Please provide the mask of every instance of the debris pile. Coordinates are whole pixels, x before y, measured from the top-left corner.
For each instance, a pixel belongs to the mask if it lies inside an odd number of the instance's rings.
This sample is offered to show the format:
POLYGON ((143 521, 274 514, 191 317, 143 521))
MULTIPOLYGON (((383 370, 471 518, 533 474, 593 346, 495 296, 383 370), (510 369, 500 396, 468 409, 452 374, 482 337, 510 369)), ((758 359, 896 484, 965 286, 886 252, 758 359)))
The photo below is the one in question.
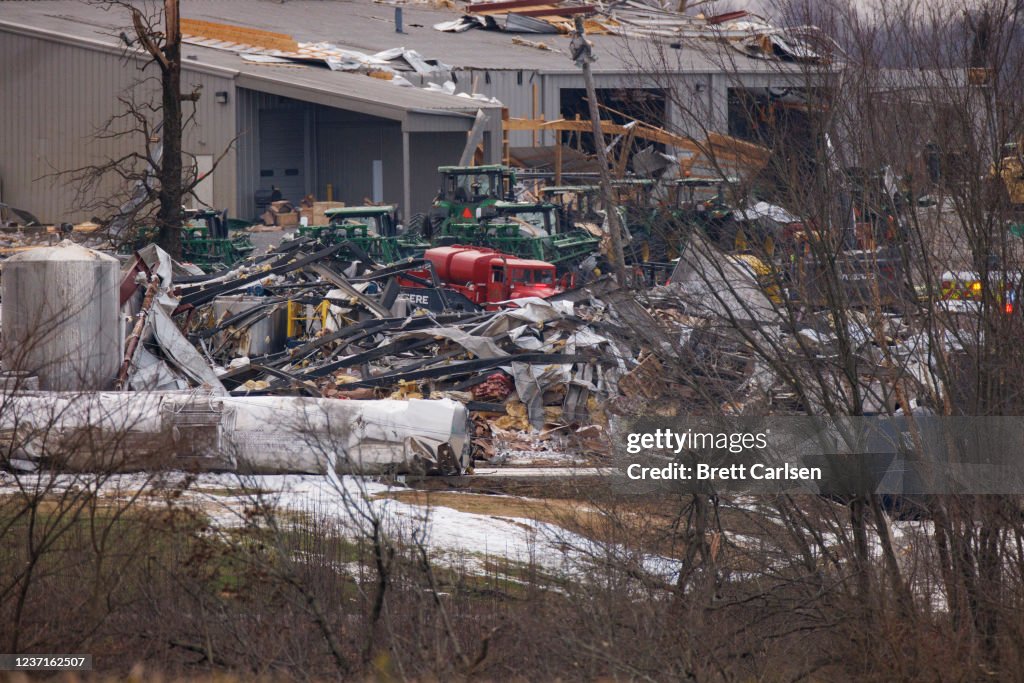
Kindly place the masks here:
MULTIPOLYGON (((318 243, 300 238, 228 272, 179 278, 173 290, 178 302, 176 311, 195 350, 216 374, 216 383, 235 396, 305 396, 336 399, 452 399, 465 404, 470 411, 487 416, 496 433, 556 430, 566 436, 591 423, 590 407, 618 393, 618 379, 635 365, 630 346, 597 331, 598 323, 610 313, 559 297, 515 299, 516 306, 494 310, 428 310, 401 293, 400 283, 409 271, 394 266, 383 268, 366 261, 337 259, 345 244, 322 248, 318 243), (589 310, 589 320, 580 315, 589 310)), ((410 259, 409 268, 423 265, 410 259)))
MULTIPOLYGON (((56 400, 76 407, 59 413, 59 430, 72 438, 88 429, 112 436, 123 428, 139 436, 107 453, 129 469, 151 463, 160 449, 170 447, 180 463, 204 469, 322 471, 325 462, 338 471, 369 467, 456 474, 471 467, 470 456, 500 460, 512 451, 582 452, 585 443, 592 458, 607 450, 605 404, 621 395, 619 381, 636 371, 640 346, 621 331, 630 328, 617 304, 601 299, 607 280, 545 298, 526 296, 503 305, 452 307, 442 295, 433 310, 409 293, 431 289, 405 286, 431 265, 429 259, 412 259, 382 267, 356 245, 344 240, 331 245, 302 237, 208 275, 193 266, 177 263, 152 244, 125 261, 119 283, 98 297, 120 307, 125 332, 115 376, 98 378, 87 388, 96 397, 77 401, 68 393, 10 391, 7 398, 24 424, 43 424, 56 400), (365 429, 375 419, 387 421, 386 434, 368 437, 365 429), (309 439, 319 444, 320 458, 310 455, 309 439)), ((46 462, 63 442, 39 443, 39 434, 29 434, 12 446, 24 463, 46 462)), ((87 467, 89 462, 64 460, 64 467, 87 467)))
MULTIPOLYGON (((667 285, 636 291, 602 276, 582 286, 478 304, 439 283, 430 255, 380 265, 357 241, 288 237, 277 247, 211 273, 174 261, 154 245, 141 250, 123 264, 119 282, 108 287, 124 322, 124 341, 114 375, 74 389, 97 392, 77 402, 59 378, 4 359, 6 397, 19 424, 0 424, 0 430, 25 466, 54 460, 52 452, 88 432, 90 439, 116 435, 130 423, 134 438, 103 451, 136 467, 152 461, 161 448, 171 448, 179 465, 208 469, 263 471, 404 471, 454 475, 471 470, 474 460, 495 464, 553 462, 599 465, 609 456, 609 430, 622 415, 671 415, 707 411, 746 414, 821 413, 829 396, 850 393, 852 382, 872 413, 922 405, 921 390, 932 382, 927 340, 904 313, 850 309, 844 330, 827 314, 807 308, 796 322, 784 318, 781 298, 797 294, 766 283, 747 255, 730 253, 693 234, 667 285), (816 388, 795 396, 777 370, 755 352, 755 344, 771 345, 799 384, 816 388), (857 377, 831 362, 844 348, 856 354, 857 377), (896 393, 887 378, 895 358, 908 371, 896 393), (61 439, 45 439, 47 420, 56 419, 61 439)), ((777 207, 758 205, 736 212, 748 219, 792 219, 777 207)), ((30 300, 5 285, 3 303, 12 313, 33 308, 30 300)), ((457 252, 468 247, 436 247, 428 251, 457 252)), ((65 461, 64 467, 86 467, 90 463, 65 461)), ((505 264, 531 261, 506 257, 505 264)), ((6 334, 22 334, 12 324, 6 334)))

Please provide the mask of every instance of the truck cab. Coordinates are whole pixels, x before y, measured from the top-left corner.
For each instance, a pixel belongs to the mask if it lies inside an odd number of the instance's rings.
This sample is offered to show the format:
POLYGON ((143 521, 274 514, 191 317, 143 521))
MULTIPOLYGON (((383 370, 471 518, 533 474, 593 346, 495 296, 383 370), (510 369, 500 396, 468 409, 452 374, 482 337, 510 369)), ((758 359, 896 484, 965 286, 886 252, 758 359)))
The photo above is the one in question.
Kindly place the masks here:
POLYGON ((449 287, 463 294, 473 302, 491 309, 497 308, 499 303, 527 297, 537 297, 546 298, 564 291, 563 283, 558 282, 555 265, 547 262, 531 259, 520 258, 482 247, 455 245, 427 249, 424 256, 431 264, 439 279, 449 287))

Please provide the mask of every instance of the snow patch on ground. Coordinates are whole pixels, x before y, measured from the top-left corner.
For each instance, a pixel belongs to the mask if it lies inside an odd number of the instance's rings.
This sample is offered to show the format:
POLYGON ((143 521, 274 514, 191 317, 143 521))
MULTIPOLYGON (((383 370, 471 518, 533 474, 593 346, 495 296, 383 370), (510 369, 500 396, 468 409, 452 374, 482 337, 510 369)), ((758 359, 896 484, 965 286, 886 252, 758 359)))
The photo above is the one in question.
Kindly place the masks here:
MULTIPOLYGON (((488 571, 487 561, 533 563, 541 570, 564 576, 585 577, 589 568, 614 556, 619 561, 629 560, 664 581, 673 581, 680 568, 679 562, 669 558, 646 556, 626 559, 621 548, 599 543, 553 524, 522 517, 482 515, 440 506, 427 508, 378 495, 392 491, 405 490, 365 478, 351 476, 289 475, 242 476, 235 474, 201 474, 188 483, 184 473, 173 473, 156 478, 142 474, 115 475, 105 478, 99 488, 100 496, 123 500, 144 490, 157 492, 182 487, 175 500, 201 509, 215 528, 227 529, 245 526, 252 519, 248 513, 257 507, 321 517, 337 522, 339 527, 356 537, 371 515, 385 521, 385 528, 410 540, 421 540, 434 558, 480 573, 488 571)), ((73 487, 95 488, 94 481, 78 474, 0 478, 0 495, 17 493, 23 487, 44 487, 55 494, 73 487)), ((143 496, 139 500, 164 503, 165 496, 143 496)))

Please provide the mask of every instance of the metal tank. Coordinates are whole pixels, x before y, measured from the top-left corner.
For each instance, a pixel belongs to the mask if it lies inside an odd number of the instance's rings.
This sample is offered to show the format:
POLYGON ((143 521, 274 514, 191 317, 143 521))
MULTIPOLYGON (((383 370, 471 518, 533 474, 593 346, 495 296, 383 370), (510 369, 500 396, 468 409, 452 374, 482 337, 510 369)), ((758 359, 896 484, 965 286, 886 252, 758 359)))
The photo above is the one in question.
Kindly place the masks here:
POLYGON ((123 354, 123 332, 119 306, 120 264, 115 258, 65 240, 54 246, 35 248, 12 256, 0 266, 2 274, 3 365, 6 371, 26 372, 38 377, 40 389, 59 391, 109 390, 116 378, 123 354))

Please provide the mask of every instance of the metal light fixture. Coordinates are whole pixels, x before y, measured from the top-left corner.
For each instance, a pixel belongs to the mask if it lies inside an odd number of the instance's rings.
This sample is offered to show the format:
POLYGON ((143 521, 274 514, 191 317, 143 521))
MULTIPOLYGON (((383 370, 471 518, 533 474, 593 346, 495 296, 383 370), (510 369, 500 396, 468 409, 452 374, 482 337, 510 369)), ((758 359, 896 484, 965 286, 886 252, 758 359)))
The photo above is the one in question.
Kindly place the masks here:
POLYGON ((215 94, 215 101, 219 104, 227 104, 229 100, 229 95, 227 91, 216 91, 215 94))

